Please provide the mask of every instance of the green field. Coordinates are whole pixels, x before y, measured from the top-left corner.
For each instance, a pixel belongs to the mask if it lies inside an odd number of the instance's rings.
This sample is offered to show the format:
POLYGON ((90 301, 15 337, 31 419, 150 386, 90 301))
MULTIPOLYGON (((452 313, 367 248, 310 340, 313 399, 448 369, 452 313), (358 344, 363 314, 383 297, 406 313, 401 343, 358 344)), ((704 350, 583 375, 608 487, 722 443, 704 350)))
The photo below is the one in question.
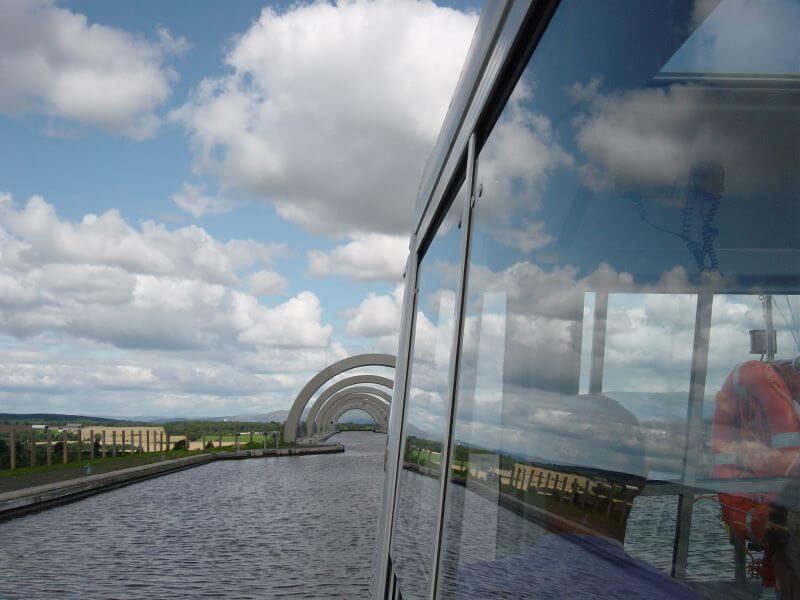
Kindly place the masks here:
MULTIPOLYGON (((223 435, 222 437, 223 443, 233 443, 236 439, 236 435, 223 435)), ((249 443, 250 439, 249 433, 238 436, 241 445, 249 443)), ((254 443, 263 445, 264 435, 256 433, 253 437, 254 443)), ((219 435, 208 435, 204 437, 207 443, 212 440, 216 445, 219 439, 219 435)), ((268 447, 270 447, 270 442, 274 447, 274 434, 268 434, 267 439, 268 447)))

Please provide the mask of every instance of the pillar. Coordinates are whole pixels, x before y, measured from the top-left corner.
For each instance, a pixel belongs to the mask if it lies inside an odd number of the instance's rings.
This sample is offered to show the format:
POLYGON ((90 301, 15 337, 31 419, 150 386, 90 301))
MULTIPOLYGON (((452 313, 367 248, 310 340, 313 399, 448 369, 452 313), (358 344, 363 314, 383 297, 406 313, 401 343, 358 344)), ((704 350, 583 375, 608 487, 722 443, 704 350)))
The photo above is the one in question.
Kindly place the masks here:
POLYGON ((10 469, 14 470, 16 467, 16 438, 15 431, 12 429, 10 432, 10 469))
POLYGON ((117 434, 116 430, 112 430, 112 457, 116 458, 117 454, 117 434))

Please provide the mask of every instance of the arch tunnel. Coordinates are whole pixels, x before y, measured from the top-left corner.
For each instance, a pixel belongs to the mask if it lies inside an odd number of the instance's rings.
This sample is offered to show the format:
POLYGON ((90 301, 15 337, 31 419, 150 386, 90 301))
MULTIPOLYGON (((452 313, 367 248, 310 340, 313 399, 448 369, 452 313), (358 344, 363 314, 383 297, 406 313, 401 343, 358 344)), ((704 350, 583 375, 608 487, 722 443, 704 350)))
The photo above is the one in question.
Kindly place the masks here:
POLYGON ((337 411, 345 406, 352 405, 350 409, 357 408, 366 412, 376 421, 376 431, 387 431, 393 380, 387 377, 371 374, 356 374, 334 382, 325 387, 331 380, 352 370, 367 367, 380 367, 395 368, 396 356, 376 353, 356 355, 345 358, 326 367, 309 380, 294 400, 284 425, 284 441, 293 442, 298 440, 303 413, 314 395, 319 392, 306 417, 305 437, 326 431, 331 431, 331 419, 334 431, 339 418, 348 410, 337 411))

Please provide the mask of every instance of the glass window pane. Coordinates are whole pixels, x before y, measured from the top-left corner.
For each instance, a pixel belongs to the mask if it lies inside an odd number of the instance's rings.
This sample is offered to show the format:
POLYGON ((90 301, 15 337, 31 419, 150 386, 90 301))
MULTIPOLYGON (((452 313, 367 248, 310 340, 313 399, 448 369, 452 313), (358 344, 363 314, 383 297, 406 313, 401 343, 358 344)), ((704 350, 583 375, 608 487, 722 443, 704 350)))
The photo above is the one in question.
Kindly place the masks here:
POLYGON ((799 240, 800 72, 800 2, 641 0, 615 3, 563 0, 479 154, 476 173, 481 192, 474 209, 459 376, 457 383, 438 590, 441 598, 508 597, 761 597, 764 589, 800 590, 800 504, 795 475, 800 471, 800 365, 799 240))
POLYGON ((441 456, 445 435, 445 422, 449 369, 452 344, 461 238, 460 218, 467 190, 464 182, 419 265, 417 307, 404 430, 402 467, 399 479, 391 557, 403 599, 427 598, 433 561, 433 547, 440 493, 442 466, 441 456))

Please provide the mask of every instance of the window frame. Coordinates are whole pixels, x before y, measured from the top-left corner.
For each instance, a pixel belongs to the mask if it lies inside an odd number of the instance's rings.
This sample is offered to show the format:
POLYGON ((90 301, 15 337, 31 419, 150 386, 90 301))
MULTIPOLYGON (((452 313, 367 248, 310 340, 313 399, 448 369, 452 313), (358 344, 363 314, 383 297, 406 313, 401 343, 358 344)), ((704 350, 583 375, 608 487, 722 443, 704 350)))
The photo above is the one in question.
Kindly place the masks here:
MULTIPOLYGON (((390 415, 389 440, 387 447, 387 467, 385 473, 385 507, 382 551, 378 589, 382 589, 386 598, 395 593, 400 593, 399 583, 392 568, 391 547, 395 529, 401 462, 405 449, 405 436, 407 417, 406 403, 411 376, 411 369, 414 353, 419 290, 419 272, 425 256, 445 217, 456 201, 462 184, 469 185, 461 211, 458 265, 462 268, 467 234, 466 224, 472 189, 470 182, 472 156, 468 151, 457 164, 436 216, 432 221, 426 235, 419 244, 414 243, 419 239, 414 234, 406 273, 409 277, 406 282, 402 318, 399 355, 402 356, 401 372, 396 375, 396 381, 402 381, 402 385, 396 385, 392 402, 393 410, 390 415), (393 414, 396 421, 390 420, 393 414)), ((452 369, 455 338, 460 319, 459 301, 463 283, 460 275, 456 287, 456 301, 454 317, 454 336, 451 340, 451 354, 448 369, 448 387, 444 402, 445 414, 443 435, 442 480, 446 478, 447 455, 451 422, 450 408, 452 404, 452 369)), ((436 546, 441 528, 440 497, 435 524, 434 547, 434 559, 438 557, 436 546)), ((435 568, 431 573, 431 590, 436 579, 435 568)))

